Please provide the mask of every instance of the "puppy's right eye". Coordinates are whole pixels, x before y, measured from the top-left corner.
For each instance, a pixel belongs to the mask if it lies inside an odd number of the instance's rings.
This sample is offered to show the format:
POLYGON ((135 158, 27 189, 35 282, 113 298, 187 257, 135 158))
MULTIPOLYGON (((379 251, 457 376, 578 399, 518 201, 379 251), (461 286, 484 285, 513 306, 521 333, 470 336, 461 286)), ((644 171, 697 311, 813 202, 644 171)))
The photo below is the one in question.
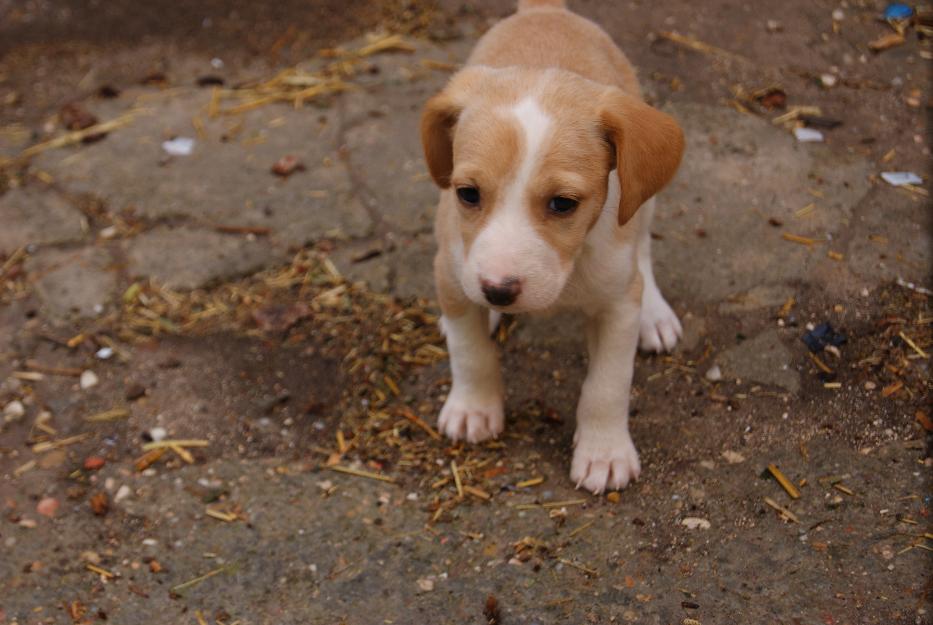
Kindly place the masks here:
POLYGON ((456 192, 459 199, 463 204, 472 207, 474 207, 478 205, 480 201, 480 191, 475 187, 464 186, 466 187, 459 187, 456 192))

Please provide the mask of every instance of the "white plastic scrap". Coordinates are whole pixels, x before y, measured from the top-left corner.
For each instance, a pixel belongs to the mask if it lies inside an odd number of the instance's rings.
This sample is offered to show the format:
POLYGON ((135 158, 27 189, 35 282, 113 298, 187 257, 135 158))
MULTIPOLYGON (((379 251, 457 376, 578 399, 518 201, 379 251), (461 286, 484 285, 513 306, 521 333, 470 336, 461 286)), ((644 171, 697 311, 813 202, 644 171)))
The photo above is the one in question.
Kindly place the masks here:
POLYGON ((176 137, 176 138, 162 142, 162 147, 167 153, 173 156, 185 156, 189 155, 193 152, 195 141, 193 138, 185 137, 176 137))
POLYGON ((824 137, 822 132, 809 128, 801 127, 794 129, 794 135, 799 142, 823 142, 824 137))
POLYGON ((922 184, 922 179, 916 174, 912 172, 882 172, 880 175, 887 183, 893 186, 914 185, 922 184))

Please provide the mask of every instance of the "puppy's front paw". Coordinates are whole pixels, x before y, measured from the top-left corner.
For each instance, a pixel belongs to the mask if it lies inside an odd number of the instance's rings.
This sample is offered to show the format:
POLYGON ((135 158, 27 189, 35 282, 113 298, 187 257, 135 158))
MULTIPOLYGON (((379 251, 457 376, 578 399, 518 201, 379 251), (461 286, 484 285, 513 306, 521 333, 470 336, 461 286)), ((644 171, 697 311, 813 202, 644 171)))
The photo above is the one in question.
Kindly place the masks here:
POLYGON ((640 320, 639 346, 642 351, 659 353, 672 350, 681 336, 683 331, 679 320, 674 312, 656 288, 651 293, 647 292, 643 298, 640 320))
POLYGON ((493 393, 484 394, 461 390, 454 386, 440 413, 438 423, 438 429, 453 440, 465 440, 471 443, 475 443, 498 437, 504 429, 504 419, 503 402, 501 396, 493 393))
POLYGON ((578 488, 582 487, 596 494, 600 494, 607 489, 614 490, 622 489, 639 476, 641 470, 638 455, 626 425, 620 425, 609 428, 597 427, 578 428, 574 437, 575 448, 571 468, 571 478, 578 488))

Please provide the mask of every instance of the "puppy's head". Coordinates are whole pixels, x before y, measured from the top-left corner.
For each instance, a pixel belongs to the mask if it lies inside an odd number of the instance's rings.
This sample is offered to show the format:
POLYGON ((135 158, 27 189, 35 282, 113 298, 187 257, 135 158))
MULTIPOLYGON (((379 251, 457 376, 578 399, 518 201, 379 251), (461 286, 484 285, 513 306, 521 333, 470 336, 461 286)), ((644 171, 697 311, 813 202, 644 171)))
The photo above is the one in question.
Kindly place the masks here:
POLYGON ((455 203, 459 222, 459 241, 453 241, 462 266, 461 277, 465 294, 475 302, 515 313, 542 310, 554 304, 564 287, 589 230, 597 223, 606 201, 608 175, 616 169, 622 196, 616 208, 619 226, 628 222, 642 203, 661 189, 674 175, 684 149, 681 128, 668 116, 619 90, 558 70, 501 69, 473 66, 459 72, 442 92, 430 99, 422 115, 422 141, 430 174, 445 193, 444 200, 455 203))

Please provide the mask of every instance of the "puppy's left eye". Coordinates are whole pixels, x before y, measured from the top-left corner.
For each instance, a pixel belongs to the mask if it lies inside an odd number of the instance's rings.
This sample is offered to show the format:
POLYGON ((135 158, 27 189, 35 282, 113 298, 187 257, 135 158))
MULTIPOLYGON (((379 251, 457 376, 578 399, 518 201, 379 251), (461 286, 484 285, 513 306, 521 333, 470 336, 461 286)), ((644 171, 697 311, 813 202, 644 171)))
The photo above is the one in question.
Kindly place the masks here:
POLYGON ((560 196, 556 196, 549 201, 548 210, 553 213, 561 215, 566 215, 575 211, 579 204, 577 200, 570 198, 560 196))

